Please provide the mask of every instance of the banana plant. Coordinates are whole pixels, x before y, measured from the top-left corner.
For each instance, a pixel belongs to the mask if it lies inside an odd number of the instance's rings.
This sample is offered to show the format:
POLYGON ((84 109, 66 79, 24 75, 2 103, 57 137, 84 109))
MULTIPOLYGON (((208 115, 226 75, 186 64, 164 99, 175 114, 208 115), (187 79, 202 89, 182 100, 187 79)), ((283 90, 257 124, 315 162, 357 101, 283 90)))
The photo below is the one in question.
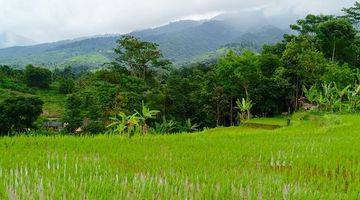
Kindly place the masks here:
POLYGON ((347 93, 348 105, 348 110, 349 112, 353 112, 359 110, 360 106, 360 85, 356 85, 354 90, 349 91, 348 95, 347 93))
POLYGON ((176 122, 172 121, 174 120, 167 121, 165 117, 163 117, 162 122, 162 123, 155 122, 155 128, 152 130, 156 133, 162 133, 160 134, 171 133, 176 127, 176 122))
POLYGON ((147 107, 143 101, 142 103, 142 108, 141 113, 140 113, 136 111, 141 118, 142 133, 145 134, 146 134, 148 130, 148 126, 147 121, 148 119, 152 119, 156 118, 156 117, 160 111, 156 110, 150 110, 148 106, 147 107))
POLYGON ((253 106, 253 104, 251 100, 247 100, 244 98, 243 97, 241 101, 238 99, 236 102, 237 106, 236 108, 240 111, 242 118, 246 112, 247 114, 247 120, 250 119, 250 111, 253 106))
POLYGON ((140 133, 140 124, 143 119, 144 121, 144 118, 140 116, 138 112, 136 112, 132 115, 128 116, 127 124, 127 128, 129 137, 131 137, 137 133, 140 133))
POLYGON ((136 112, 132 115, 127 116, 123 113, 121 111, 117 116, 109 118, 113 121, 109 126, 108 124, 107 128, 111 129, 111 132, 117 134, 124 134, 126 131, 130 138, 131 137, 136 133, 140 132, 140 122, 143 118, 136 112))
POLYGON ((113 133, 116 133, 123 134, 125 131, 127 127, 127 116, 123 113, 121 112, 114 117, 110 117, 110 120, 113 121, 112 123, 107 126, 107 128, 111 129, 112 134, 113 133))
POLYGON ((194 132, 198 130, 199 125, 195 123, 192 123, 190 118, 188 118, 185 122, 184 131, 192 133, 190 132, 194 132))
POLYGON ((303 85, 303 90, 308 101, 313 104, 314 103, 315 103, 319 94, 319 92, 316 87, 317 86, 313 86, 308 89, 304 86, 303 85))
POLYGON ((343 98, 348 95, 348 94, 350 91, 351 85, 346 86, 345 88, 341 89, 335 84, 334 83, 334 87, 338 96, 337 95, 337 100, 335 100, 335 103, 337 107, 338 107, 340 112, 342 112, 342 108, 344 103, 343 102, 343 98))

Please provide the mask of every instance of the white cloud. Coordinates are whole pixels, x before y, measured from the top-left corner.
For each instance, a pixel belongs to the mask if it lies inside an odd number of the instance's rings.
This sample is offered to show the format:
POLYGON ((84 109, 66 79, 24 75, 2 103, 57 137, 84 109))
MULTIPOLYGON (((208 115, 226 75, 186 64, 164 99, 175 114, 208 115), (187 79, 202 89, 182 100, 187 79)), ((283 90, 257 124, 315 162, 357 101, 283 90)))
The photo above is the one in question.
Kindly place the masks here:
POLYGON ((0 32, 11 32, 28 37, 40 42, 85 36, 96 34, 113 33, 125 33, 130 31, 164 24, 170 21, 182 19, 199 19, 210 18, 218 13, 225 12, 235 11, 260 7, 265 7, 266 14, 271 15, 290 10, 301 15, 308 12, 320 12, 331 13, 339 11, 341 7, 349 6, 353 4, 355 0, 253 0, 130 0, 26 0, 0 0, 0 32))

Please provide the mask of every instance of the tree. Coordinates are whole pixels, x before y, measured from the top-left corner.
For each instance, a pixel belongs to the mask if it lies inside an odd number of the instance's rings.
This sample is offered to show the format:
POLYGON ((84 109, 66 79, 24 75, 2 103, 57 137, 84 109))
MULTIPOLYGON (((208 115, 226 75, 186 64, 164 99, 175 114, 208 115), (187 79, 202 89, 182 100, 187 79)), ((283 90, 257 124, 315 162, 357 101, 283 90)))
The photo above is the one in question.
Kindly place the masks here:
POLYGON ((357 32, 349 21, 345 19, 334 19, 321 23, 318 27, 318 32, 316 37, 320 44, 322 50, 327 58, 331 58, 333 61, 337 58, 343 61, 347 60, 346 59, 344 54, 346 53, 345 49, 350 45, 351 45, 355 38, 357 32))
POLYGON ((355 23, 355 24, 360 22, 360 2, 355 2, 355 4, 353 7, 347 8, 345 8, 344 7, 343 12, 345 12, 345 17, 348 19, 353 23, 355 23))
POLYGON ((25 131, 30 128, 35 128, 34 123, 40 115, 42 111, 43 102, 39 99, 34 97, 11 97, 7 99, 0 103, 0 135, 7 134, 13 132, 21 132, 25 131))
POLYGON ((75 94, 71 94, 73 95, 69 95, 66 101, 66 107, 65 105, 66 110, 63 117, 63 121, 68 125, 65 128, 67 132, 72 133, 74 133, 76 129, 82 126, 85 116, 85 112, 83 109, 83 104, 82 100, 80 96, 75 94))
POLYGON ((71 78, 60 78, 59 83, 59 92, 62 94, 69 94, 73 92, 75 87, 75 83, 73 79, 71 78))
POLYGON ((316 84, 320 79, 321 75, 324 71, 325 65, 327 62, 322 53, 316 49, 314 39, 310 36, 302 35, 287 44, 286 48, 282 56, 282 62, 285 70, 283 75, 288 78, 292 88, 292 106, 294 110, 298 110, 299 106, 298 102, 302 92, 302 85, 308 86, 316 84))
POLYGON ((223 87, 224 93, 226 94, 228 101, 228 103, 230 103, 229 109, 230 113, 230 126, 234 125, 234 102, 235 96, 239 94, 242 86, 238 84, 242 83, 239 80, 239 75, 235 74, 235 72, 239 66, 239 55, 238 55, 233 51, 229 51, 226 55, 220 58, 216 66, 215 67, 215 72, 219 81, 219 85, 223 87))
POLYGON ((326 22, 330 20, 335 19, 335 16, 331 15, 317 15, 309 14, 304 19, 300 19, 296 21, 298 22, 295 24, 290 25, 290 28, 295 31, 298 31, 300 34, 305 35, 316 35, 316 32, 317 34, 319 24, 326 22))
POLYGON ((242 55, 238 57, 237 64, 238 66, 235 71, 235 75, 238 79, 243 88, 245 93, 245 96, 248 100, 249 96, 249 86, 252 82, 260 77, 260 64, 259 57, 254 53, 250 51, 245 51, 242 55))
POLYGON ((328 83, 333 82, 340 86, 340 87, 344 87, 348 85, 350 85, 354 83, 356 79, 356 75, 354 71, 346 64, 341 65, 334 63, 331 62, 326 64, 325 71, 322 76, 321 79, 323 82, 328 83))
POLYGON ((49 87, 52 81, 52 75, 50 70, 43 68, 37 67, 31 66, 33 65, 29 65, 27 66, 26 66, 24 74, 26 84, 30 87, 36 87, 44 89, 50 88, 49 87))
POLYGON ((140 78, 146 79, 148 75, 159 69, 165 67, 171 63, 167 60, 163 59, 160 51, 157 44, 149 42, 142 41, 132 36, 127 35, 121 37, 117 42, 117 46, 114 51, 116 55, 115 60, 112 64, 113 68, 123 71, 125 69, 129 70, 131 74, 140 78))

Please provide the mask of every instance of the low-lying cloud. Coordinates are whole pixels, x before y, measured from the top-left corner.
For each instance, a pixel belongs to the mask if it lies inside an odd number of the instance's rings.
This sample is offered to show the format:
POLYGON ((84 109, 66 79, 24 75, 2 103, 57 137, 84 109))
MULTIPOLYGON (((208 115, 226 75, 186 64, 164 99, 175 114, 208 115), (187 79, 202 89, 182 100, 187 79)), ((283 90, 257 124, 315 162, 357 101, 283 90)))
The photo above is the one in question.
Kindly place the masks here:
POLYGON ((217 14, 242 10, 259 8, 263 9, 266 15, 276 15, 281 13, 290 11, 301 16, 308 12, 319 13, 335 13, 340 11, 342 7, 347 7, 353 5, 356 0, 248 0, 130 0, 24 0, 0 0, 0 32, 10 32, 25 36, 40 42, 51 41, 98 34, 113 33, 124 33, 149 27, 153 27, 164 24, 171 21, 182 19, 199 19, 210 18, 217 14))

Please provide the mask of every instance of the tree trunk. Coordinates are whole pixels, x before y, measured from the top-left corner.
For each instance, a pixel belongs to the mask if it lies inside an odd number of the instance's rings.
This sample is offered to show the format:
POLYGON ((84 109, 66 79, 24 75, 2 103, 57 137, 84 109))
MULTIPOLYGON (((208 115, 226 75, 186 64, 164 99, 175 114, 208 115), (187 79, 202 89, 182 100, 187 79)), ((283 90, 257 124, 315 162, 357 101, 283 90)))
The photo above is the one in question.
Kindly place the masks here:
POLYGON ((243 86, 243 87, 245 91, 246 99, 247 100, 249 100, 248 90, 248 86, 246 85, 243 86))
POLYGON ((297 75, 296 80, 296 84, 295 99, 295 107, 294 105, 295 108, 293 109, 298 110, 298 106, 299 92, 299 78, 297 75))
POLYGON ((336 60, 335 59, 335 56, 336 46, 334 41, 333 48, 332 57, 332 61, 336 60))
POLYGON ((144 67, 143 72, 143 78, 145 81, 146 77, 146 67, 144 67))

